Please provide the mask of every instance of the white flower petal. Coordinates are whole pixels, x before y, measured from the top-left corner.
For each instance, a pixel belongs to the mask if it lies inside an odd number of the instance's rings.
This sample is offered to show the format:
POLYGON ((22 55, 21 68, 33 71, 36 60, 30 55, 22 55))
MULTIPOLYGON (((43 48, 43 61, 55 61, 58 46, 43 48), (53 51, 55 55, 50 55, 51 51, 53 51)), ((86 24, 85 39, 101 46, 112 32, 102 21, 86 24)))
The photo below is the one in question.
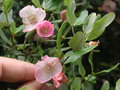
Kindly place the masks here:
POLYGON ((31 23, 28 18, 24 18, 22 21, 24 25, 27 25, 31 23))
POLYGON ((46 13, 43 9, 39 8, 37 8, 35 9, 35 13, 37 16, 36 17, 38 22, 43 21, 45 19, 46 13))
POLYGON ((29 24, 31 25, 25 25, 25 30, 24 28, 23 32, 28 32, 34 30, 36 27, 36 25, 35 25, 29 24))
POLYGON ((35 70, 36 68, 36 71, 35 76, 37 81, 41 83, 44 83, 50 80, 51 78, 52 80, 53 75, 47 72, 45 72, 45 67, 46 69, 45 65, 46 66, 45 64, 47 64, 43 61, 39 61, 36 65, 35 70))
POLYGON ((21 18, 26 18, 30 16, 35 13, 35 7, 30 5, 29 5, 25 7, 21 10, 20 10, 19 14, 21 18))

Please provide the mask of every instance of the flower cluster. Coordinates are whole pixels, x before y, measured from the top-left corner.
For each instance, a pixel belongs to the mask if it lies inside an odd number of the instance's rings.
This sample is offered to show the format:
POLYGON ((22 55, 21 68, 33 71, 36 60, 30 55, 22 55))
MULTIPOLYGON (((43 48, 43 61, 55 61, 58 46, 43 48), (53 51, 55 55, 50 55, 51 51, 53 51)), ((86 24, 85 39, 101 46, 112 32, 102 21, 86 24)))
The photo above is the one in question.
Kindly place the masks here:
POLYGON ((29 5, 25 7, 21 10, 20 10, 19 14, 22 19, 23 25, 24 23, 25 29, 24 28, 23 32, 28 32, 34 30, 36 30, 38 35, 42 38, 44 38, 52 36, 54 33, 54 27, 52 23, 51 25, 51 22, 44 20, 46 16, 46 12, 41 8, 36 8, 33 6, 29 5))
MULTIPOLYGON (((54 33, 54 27, 52 23, 46 20, 44 20, 46 16, 46 12, 41 8, 36 8, 33 6, 29 5, 25 7, 21 10, 20 10, 19 14, 22 19, 23 25, 24 23, 25 29, 24 28, 23 32, 28 32, 34 30, 36 30, 37 34, 42 38, 47 38, 53 35, 54 33)), ((59 88, 61 84, 65 83, 66 81, 67 83, 67 78, 62 71, 62 66, 58 58, 45 56, 41 58, 42 60, 43 61, 38 61, 35 66, 35 75, 36 81, 38 81, 40 83, 44 83, 52 79, 54 84, 57 87, 55 88, 59 88)))

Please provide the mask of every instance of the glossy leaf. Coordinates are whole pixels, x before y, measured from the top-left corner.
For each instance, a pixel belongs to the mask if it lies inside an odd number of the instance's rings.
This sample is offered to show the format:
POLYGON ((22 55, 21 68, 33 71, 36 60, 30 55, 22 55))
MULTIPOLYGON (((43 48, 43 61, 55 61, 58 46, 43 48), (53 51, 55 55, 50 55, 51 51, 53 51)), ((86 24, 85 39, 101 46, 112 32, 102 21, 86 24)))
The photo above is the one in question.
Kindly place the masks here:
POLYGON ((69 6, 69 5, 71 1, 72 0, 64 0, 64 4, 65 6, 69 6))
POLYGON ((25 38, 25 39, 29 39, 35 35, 36 33, 36 31, 34 30, 31 31, 26 33, 25 38))
POLYGON ((11 42, 2 29, 0 29, 0 35, 1 39, 11 46, 12 46, 12 43, 11 42))
POLYGON ((65 64, 70 63, 70 62, 74 62, 83 55, 89 52, 95 48, 96 47, 98 46, 96 45, 91 46, 86 48, 84 48, 80 50, 75 52, 71 51, 68 53, 66 53, 64 57, 68 58, 67 57, 69 58, 65 61, 64 65, 65 64))
POLYGON ((85 81, 86 80, 94 84, 96 83, 96 76, 91 75, 87 75, 89 76, 85 77, 85 81))
POLYGON ((117 68, 120 64, 120 63, 117 63, 117 64, 110 68, 111 69, 103 70, 101 71, 96 73, 95 75, 101 74, 104 73, 108 73, 117 68))
POLYGON ((112 13, 109 13, 97 21, 95 23, 93 28, 89 34, 87 36, 86 41, 89 41, 97 38, 104 32, 106 27, 114 20, 115 16, 115 14, 111 12, 112 13))
POLYGON ((81 12, 77 19, 76 18, 76 23, 75 21, 74 26, 80 25, 84 23, 86 19, 86 18, 88 15, 88 11, 86 10, 85 10, 81 11, 81 12))
POLYGON ((95 45, 91 46, 89 46, 87 47, 75 52, 70 53, 68 56, 75 55, 83 55, 89 52, 98 46, 98 44, 95 45))
POLYGON ((72 82, 71 87, 70 85, 70 90, 80 90, 81 88, 81 81, 80 77, 75 77, 73 81, 72 82))
POLYGON ((11 9, 14 3, 14 0, 4 0, 3 2, 4 10, 7 12, 9 12, 11 9))
POLYGON ((82 85, 82 90, 93 90, 93 84, 87 81, 85 81, 82 85))
POLYGON ((63 0, 44 0, 42 4, 43 8, 46 10, 51 11, 55 10, 60 7, 61 3, 62 5, 63 0))
POLYGON ((94 23, 96 19, 96 13, 91 13, 86 19, 84 24, 83 25, 83 32, 85 32, 85 34, 89 34, 87 33, 91 32, 92 28, 93 30, 94 23))
POLYGON ((85 74, 86 76, 86 71, 82 63, 82 59, 81 58, 77 60, 79 60, 79 66, 78 67, 79 73, 84 79, 85 74))
POLYGON ((37 7, 43 8, 42 7, 40 4, 39 0, 32 0, 33 4, 37 7))
POLYGON ((25 28, 24 25, 20 25, 15 32, 16 34, 20 32, 25 28))
POLYGON ((89 55, 88 61, 89 61, 91 68, 91 72, 93 73, 94 68, 93 64, 94 66, 93 61, 93 51, 91 51, 91 53, 89 55))
POLYGON ((7 20, 5 15, 3 11, 0 15, 0 23, 7 23, 7 20))
POLYGON ((67 13, 66 14, 68 22, 72 25, 76 22, 76 17, 74 13, 76 8, 76 5, 75 0, 71 0, 71 1, 68 7, 67 8, 67 13))
POLYGON ((110 86, 109 82, 108 81, 104 81, 103 86, 102 84, 101 90, 109 90, 110 86))
POLYGON ((57 46, 58 52, 60 55, 61 47, 61 39, 62 33, 66 25, 66 22, 62 22, 64 23, 62 24, 57 35, 57 46))
POLYGON ((79 31, 80 32, 78 32, 69 40, 68 44, 74 51, 79 50, 83 47, 84 42, 85 38, 84 33, 79 31))
POLYGON ((12 26, 16 25, 15 24, 15 23, 13 19, 13 11, 11 10, 8 14, 8 21, 11 25, 12 26))
POLYGON ((118 81, 116 83, 116 88, 115 86, 116 89, 114 90, 120 90, 120 79, 118 79, 118 81))
POLYGON ((82 56, 73 55, 69 57, 64 64, 70 63, 71 62, 75 62, 77 60, 79 60, 77 59, 81 57, 82 56))
POLYGON ((95 22, 99 20, 101 18, 101 14, 98 14, 96 17, 96 18, 95 22))

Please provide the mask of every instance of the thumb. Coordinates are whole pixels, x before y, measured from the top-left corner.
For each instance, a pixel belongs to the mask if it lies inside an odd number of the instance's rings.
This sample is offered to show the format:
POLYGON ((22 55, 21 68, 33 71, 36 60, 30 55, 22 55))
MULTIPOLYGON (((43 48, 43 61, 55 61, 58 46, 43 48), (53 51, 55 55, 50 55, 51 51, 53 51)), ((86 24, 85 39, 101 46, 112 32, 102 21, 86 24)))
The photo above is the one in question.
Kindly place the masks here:
POLYGON ((23 85, 16 90, 21 90, 21 88, 27 87, 27 90, 55 90, 55 87, 53 86, 48 86, 45 84, 40 84, 40 83, 36 81, 31 81, 33 82, 29 82, 23 85))

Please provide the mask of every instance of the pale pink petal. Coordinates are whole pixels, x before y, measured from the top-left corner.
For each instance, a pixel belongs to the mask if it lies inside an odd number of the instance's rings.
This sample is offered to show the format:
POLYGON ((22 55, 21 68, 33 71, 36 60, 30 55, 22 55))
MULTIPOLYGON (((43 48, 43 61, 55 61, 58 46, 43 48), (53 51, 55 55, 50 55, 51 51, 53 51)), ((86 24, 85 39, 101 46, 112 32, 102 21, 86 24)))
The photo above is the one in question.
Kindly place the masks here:
POLYGON ((50 56, 49 58, 46 54, 45 56, 41 57, 42 61, 47 60, 49 60, 50 56))
POLYGON ((26 25, 30 24, 30 22, 28 18, 24 18, 22 21, 24 25, 26 25))
POLYGON ((35 7, 31 5, 29 5, 25 7, 21 10, 20 10, 19 14, 21 18, 26 18, 35 13, 35 7))
POLYGON ((67 82, 68 80, 68 79, 64 73, 62 71, 60 74, 53 77, 53 79, 52 79, 54 84, 56 88, 57 88, 61 87, 59 86, 67 82))
POLYGON ((55 76, 61 73, 62 71, 62 64, 61 66, 60 62, 58 58, 54 58, 46 56, 41 58, 43 59, 43 61, 39 61, 35 66, 35 77, 38 82, 43 83, 44 83, 50 80, 55 76))
POLYGON ((54 58, 54 62, 56 59, 56 63, 54 65, 54 72, 53 70, 54 76, 59 75, 62 71, 62 66, 58 58, 54 58))
POLYGON ((45 69, 45 64, 47 64, 43 61, 39 61, 36 66, 35 68, 36 70, 35 76, 37 81, 40 83, 44 83, 52 79, 53 75, 49 74, 49 72, 46 72, 45 69))
POLYGON ((43 22, 39 22, 36 27, 37 28, 37 32, 40 37, 49 37, 53 35, 54 33, 54 28, 53 24, 52 24, 48 21, 41 21, 43 22))
POLYGON ((33 30, 36 29, 36 25, 25 25, 25 30, 24 28, 23 32, 28 32, 33 30))
POLYGON ((53 82, 56 88, 59 88, 61 84, 55 79, 53 77, 53 82))
POLYGON ((38 21, 39 22, 44 20, 46 15, 46 13, 43 9, 39 8, 36 8, 35 11, 35 15, 38 15, 36 17, 38 21))

